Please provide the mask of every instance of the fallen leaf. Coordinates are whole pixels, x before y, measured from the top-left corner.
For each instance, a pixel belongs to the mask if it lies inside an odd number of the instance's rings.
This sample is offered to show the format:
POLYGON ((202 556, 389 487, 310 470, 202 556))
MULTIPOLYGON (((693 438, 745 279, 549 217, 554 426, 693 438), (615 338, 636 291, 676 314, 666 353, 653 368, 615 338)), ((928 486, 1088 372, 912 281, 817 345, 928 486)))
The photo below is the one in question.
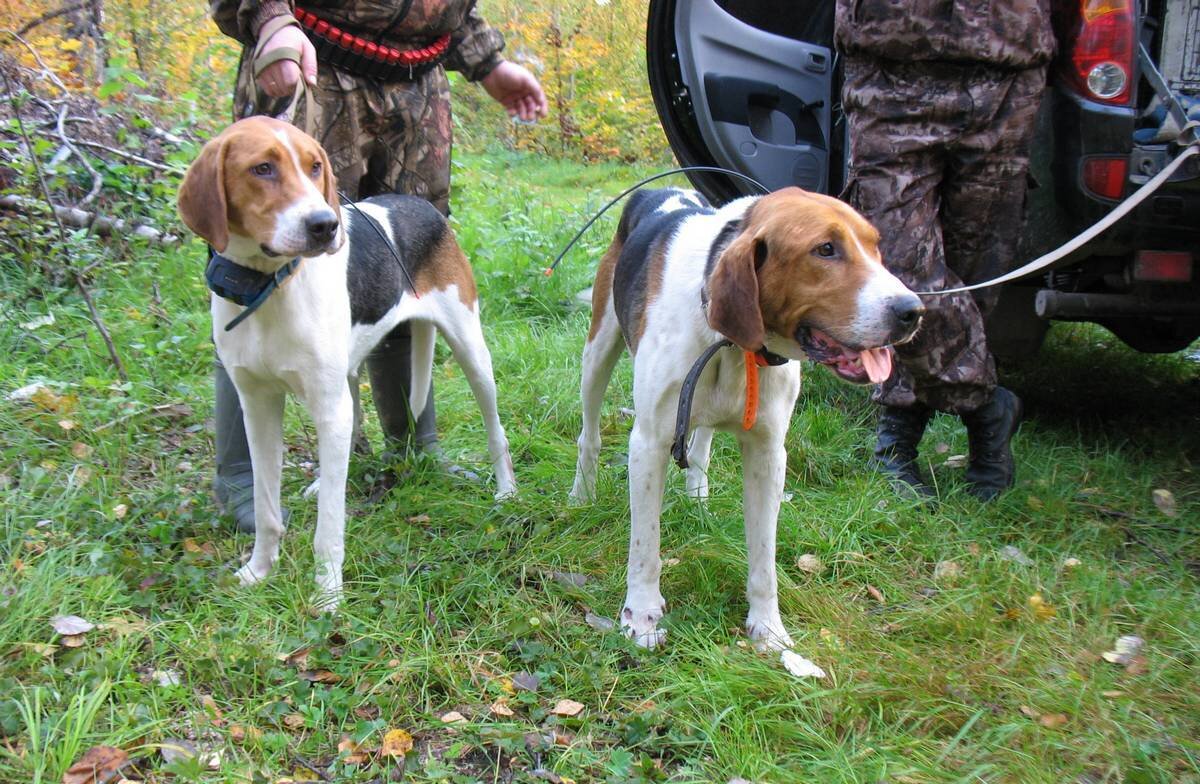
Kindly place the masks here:
POLYGON ((615 626, 615 621, 606 617, 597 615, 589 611, 585 613, 585 622, 591 627, 600 631, 605 632, 612 630, 615 626))
POLYGON ((822 679, 826 677, 825 671, 813 662, 789 649, 781 651, 780 659, 785 669, 793 676, 799 678, 815 678, 822 679))
POLYGON ((811 553, 805 553, 797 558, 796 563, 797 568, 804 572, 812 574, 820 574, 824 569, 824 565, 820 558, 816 555, 811 553))
POLYGON ((933 576, 936 581, 945 581, 952 582, 958 579, 962 574, 962 568, 958 563, 952 560, 944 560, 938 562, 935 566, 933 576))
POLYGON ((78 398, 72 394, 60 395, 47 387, 40 386, 27 398, 40 408, 47 412, 61 414, 69 414, 74 410, 78 402, 78 398))
POLYGON ((525 671, 521 671, 514 674, 512 680, 513 686, 515 690, 520 691, 536 692, 540 684, 540 678, 536 675, 525 671))
POLYGON ((374 705, 358 706, 352 710, 357 718, 368 721, 372 721, 378 718, 380 714, 380 708, 374 705))
POLYGON ((153 406, 150 410, 151 414, 157 416, 164 416, 172 418, 186 418, 194 413, 193 409, 187 403, 170 403, 153 406))
POLYGON ((1057 728, 1067 723, 1068 718, 1065 714, 1059 713, 1042 715, 1038 720, 1039 724, 1044 727, 1051 729, 1057 728))
POLYGON ((60 428, 65 431, 70 431, 78 427, 78 423, 70 419, 60 419, 57 423, 60 428))
POLYGON ((408 517, 407 522, 414 524, 426 524, 432 521, 429 515, 425 513, 408 517))
POLYGON ((1069 557, 1063 560, 1063 567, 1067 569, 1072 569, 1076 568, 1080 566, 1082 562, 1077 558, 1073 557, 1069 557))
POLYGON ((368 762, 373 753, 361 744, 355 742, 348 736, 343 736, 339 742, 337 747, 339 754, 343 755, 342 760, 344 764, 357 766, 368 762))
POLYGON ((33 331, 41 327, 55 324, 55 317, 53 312, 49 312, 44 315, 38 316, 28 321, 20 323, 20 327, 28 331, 33 331))
POLYGON ((88 459, 92 454, 94 450, 93 447, 82 442, 75 442, 70 449, 73 456, 80 460, 88 459))
POLYGON ((1177 509, 1175 497, 1171 491, 1164 489, 1156 489, 1152 491, 1152 499, 1154 504, 1166 517, 1177 517, 1177 509))
POLYGON ((467 723, 467 718, 457 711, 450 711, 440 716, 440 719, 443 723, 448 724, 467 723))
POLYGON ((381 753, 391 757, 402 757, 410 752, 414 746, 414 741, 412 735, 404 729, 393 729, 385 733, 382 744, 381 753))
POLYGON ((129 762, 129 756, 124 750, 111 746, 96 746, 87 750, 63 775, 63 784, 106 784, 115 780, 119 774, 119 770, 129 762))
POLYGON ((229 731, 230 740, 235 744, 240 745, 247 743, 254 743, 261 740, 263 736, 263 731, 253 726, 239 725, 235 724, 230 726, 229 731))
POLYGON ((947 467, 956 469, 965 467, 968 463, 968 456, 960 454, 958 455, 952 455, 946 458, 943 464, 947 467))
POLYGON ((555 571, 551 573, 554 580, 559 583, 566 586, 580 588, 584 587, 587 581, 587 577, 581 573, 555 571))
POLYGON ((194 744, 186 740, 174 738, 170 738, 161 742, 159 747, 160 753, 165 763, 169 765, 175 762, 196 757, 197 755, 197 750, 194 744))
POLYGON ((507 706, 504 699, 498 699, 488 708, 493 715, 504 717, 510 717, 514 715, 513 710, 507 706))
POLYGON ((569 717, 577 716, 584 710, 585 706, 581 703, 568 699, 561 699, 555 705, 551 712, 558 716, 569 717))
POLYGON ((78 648, 83 647, 86 643, 86 639, 84 635, 65 635, 60 640, 61 645, 68 648, 78 648))
POLYGON ((999 550, 999 558, 1010 561, 1018 564, 1022 566, 1033 566, 1033 561, 1018 548, 1011 545, 1007 545, 999 550))
POLYGON ((1041 714, 1030 706, 1026 705, 1019 706, 1019 711, 1025 716, 1030 719, 1035 720, 1039 719, 1041 714))
POLYGON ((940 442, 935 445, 934 450, 935 453, 940 455, 945 454, 950 451, 950 445, 944 442, 940 442))
POLYGON ((663 564, 664 567, 673 567, 679 565, 681 562, 679 558, 672 557, 670 558, 664 559, 663 564))
POLYGON ((1114 650, 1104 652, 1100 655, 1106 662, 1123 665, 1128 665, 1132 659, 1140 653, 1146 641, 1135 635, 1127 635, 1118 638, 1115 643, 1114 650))
POLYGON ((288 729, 297 730, 304 726, 305 722, 305 717, 299 713, 290 713, 283 717, 283 723, 288 729))
POLYGON ((1056 610, 1051 604, 1047 603, 1038 592, 1028 598, 1027 602, 1036 619, 1042 621, 1048 621, 1056 616, 1056 610))
POLYGON ((886 604, 885 598, 881 591, 873 585, 867 584, 866 586, 866 590, 873 600, 882 605, 886 604))
POLYGON ((193 538, 189 537, 184 539, 182 545, 185 552, 208 557, 212 557, 216 555, 216 549, 212 542, 207 541, 202 543, 193 538))
POLYGON ((96 625, 76 615, 58 615, 51 618, 50 622, 54 630, 61 635, 81 635, 93 630, 96 625))
POLYGON ((309 682, 327 684, 335 684, 343 680, 343 676, 326 669, 320 669, 316 670, 303 670, 298 673, 299 678, 309 682))
POLYGON ((114 506, 112 510, 113 515, 118 519, 122 519, 128 514, 128 506, 123 503, 114 506))

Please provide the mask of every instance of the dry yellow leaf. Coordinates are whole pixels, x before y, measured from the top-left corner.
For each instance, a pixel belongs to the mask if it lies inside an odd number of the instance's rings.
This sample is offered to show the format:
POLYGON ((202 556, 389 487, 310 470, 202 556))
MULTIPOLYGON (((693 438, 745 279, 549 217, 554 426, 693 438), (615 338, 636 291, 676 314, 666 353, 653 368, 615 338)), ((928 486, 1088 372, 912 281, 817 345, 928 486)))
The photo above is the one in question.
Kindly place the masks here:
POLYGON ((369 761, 371 754, 370 750, 355 742, 348 736, 343 736, 338 745, 338 752, 343 755, 342 760, 346 765, 360 765, 369 761))
POLYGON ((305 723, 305 719, 303 715, 299 713, 290 713, 283 718, 284 725, 290 729, 295 730, 303 727, 305 723))
POLYGON ((449 711, 441 716, 440 719, 443 723, 448 724, 467 723, 467 718, 457 711, 449 711))
POLYGON ((183 544, 183 549, 187 552, 198 555, 215 556, 216 552, 215 546, 210 542, 199 542, 193 538, 189 537, 184 539, 183 544))
POLYGON ((60 642, 64 647, 73 648, 77 648, 82 647, 85 643, 85 635, 81 634, 76 634, 74 635, 65 635, 61 637, 60 642))
POLYGON ((118 519, 122 519, 128 514, 128 506, 123 503, 114 506, 112 510, 113 515, 118 519))
POLYGON ((1056 616, 1056 612, 1055 608, 1044 600, 1040 593, 1036 593, 1027 600, 1028 604, 1036 619, 1042 621, 1048 621, 1056 616))
POLYGON ((498 699, 488 708, 493 715, 505 717, 510 717, 514 715, 514 712, 505 703, 505 699, 498 699))
POLYGON ((92 454, 94 450, 91 446, 82 442, 75 442, 71 448, 71 452, 74 457, 81 460, 88 459, 92 454))
POLYGON ((581 713, 585 707, 582 703, 567 699, 562 699, 557 702, 551 712, 557 715, 567 717, 572 717, 581 713))
POLYGON ((1058 713, 1042 715, 1038 720, 1043 727, 1051 729, 1057 728, 1067 723, 1068 717, 1064 714, 1058 713))
POLYGON ((385 733, 382 744, 381 753, 391 757, 402 757, 411 751, 414 746, 414 740, 411 734, 403 729, 393 729, 385 733))

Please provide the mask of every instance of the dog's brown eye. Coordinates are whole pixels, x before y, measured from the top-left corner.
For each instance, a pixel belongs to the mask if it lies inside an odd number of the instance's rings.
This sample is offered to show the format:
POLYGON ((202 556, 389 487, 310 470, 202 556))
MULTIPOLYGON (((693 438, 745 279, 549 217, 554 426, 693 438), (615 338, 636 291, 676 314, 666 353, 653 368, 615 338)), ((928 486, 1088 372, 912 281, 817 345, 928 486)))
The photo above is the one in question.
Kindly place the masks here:
POLYGON ((831 242, 826 242, 816 247, 814 253, 820 257, 825 258, 831 258, 837 254, 834 246, 831 242))
POLYGON ((310 176, 315 179, 320 176, 322 169, 322 165, 320 161, 314 161, 311 168, 310 176))
POLYGON ((252 173, 260 177, 270 177, 274 172, 273 164, 266 162, 257 165, 252 168, 252 173))

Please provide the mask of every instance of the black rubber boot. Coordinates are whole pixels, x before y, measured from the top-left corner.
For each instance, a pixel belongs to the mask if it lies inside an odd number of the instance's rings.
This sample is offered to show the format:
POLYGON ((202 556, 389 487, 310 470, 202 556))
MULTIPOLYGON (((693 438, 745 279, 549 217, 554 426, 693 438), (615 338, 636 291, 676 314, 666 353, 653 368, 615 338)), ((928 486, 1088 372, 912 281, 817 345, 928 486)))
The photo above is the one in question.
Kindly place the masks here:
MULTIPOLYGON (((218 506, 223 513, 232 516, 240 532, 252 534, 255 530, 252 463, 243 418, 243 414, 236 388, 221 363, 216 361, 214 371, 215 393, 214 418, 214 433, 216 465, 216 474, 213 481, 213 491, 218 506)), ((288 514, 287 509, 280 509, 285 524, 288 514)))
POLYGON ((889 478, 893 488, 900 495, 932 500, 936 495, 934 488, 926 482, 920 472, 917 460, 919 443, 933 412, 929 408, 919 405, 911 408, 882 407, 877 426, 877 441, 872 462, 874 467, 889 478))
POLYGON ((997 387, 990 402, 975 411, 961 416, 967 429, 969 448, 969 460, 966 476, 969 492, 983 501, 989 501, 1014 484, 1015 467, 1011 449, 1011 440, 1019 425, 1023 414, 1023 407, 1019 398, 1012 392, 1002 387, 997 387))
MULTIPOLYGON (((367 356, 367 365, 374 403, 386 441, 385 455, 405 459, 419 452, 435 458, 449 473, 474 481, 479 477, 472 472, 450 463, 445 459, 439 445, 436 428, 436 415, 432 383, 422 415, 414 422, 408 405, 411 383, 411 331, 409 323, 401 323, 367 356)), ((394 481, 394 477, 389 477, 387 487, 394 481)))

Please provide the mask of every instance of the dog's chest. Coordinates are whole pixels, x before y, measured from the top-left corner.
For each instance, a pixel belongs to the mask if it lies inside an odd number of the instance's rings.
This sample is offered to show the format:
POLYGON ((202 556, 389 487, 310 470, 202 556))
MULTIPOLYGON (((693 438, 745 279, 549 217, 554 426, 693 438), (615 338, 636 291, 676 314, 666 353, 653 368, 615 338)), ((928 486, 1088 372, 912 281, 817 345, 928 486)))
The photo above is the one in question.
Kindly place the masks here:
MULTIPOLYGON (((734 347, 722 350, 701 375, 693 398, 692 425, 725 429, 740 428, 746 408, 747 387, 745 361, 741 351, 734 347)), ((758 394, 755 403, 759 420, 773 427, 778 419, 786 420, 796 401, 800 387, 800 367, 798 362, 790 362, 779 366, 758 368, 758 394)))

